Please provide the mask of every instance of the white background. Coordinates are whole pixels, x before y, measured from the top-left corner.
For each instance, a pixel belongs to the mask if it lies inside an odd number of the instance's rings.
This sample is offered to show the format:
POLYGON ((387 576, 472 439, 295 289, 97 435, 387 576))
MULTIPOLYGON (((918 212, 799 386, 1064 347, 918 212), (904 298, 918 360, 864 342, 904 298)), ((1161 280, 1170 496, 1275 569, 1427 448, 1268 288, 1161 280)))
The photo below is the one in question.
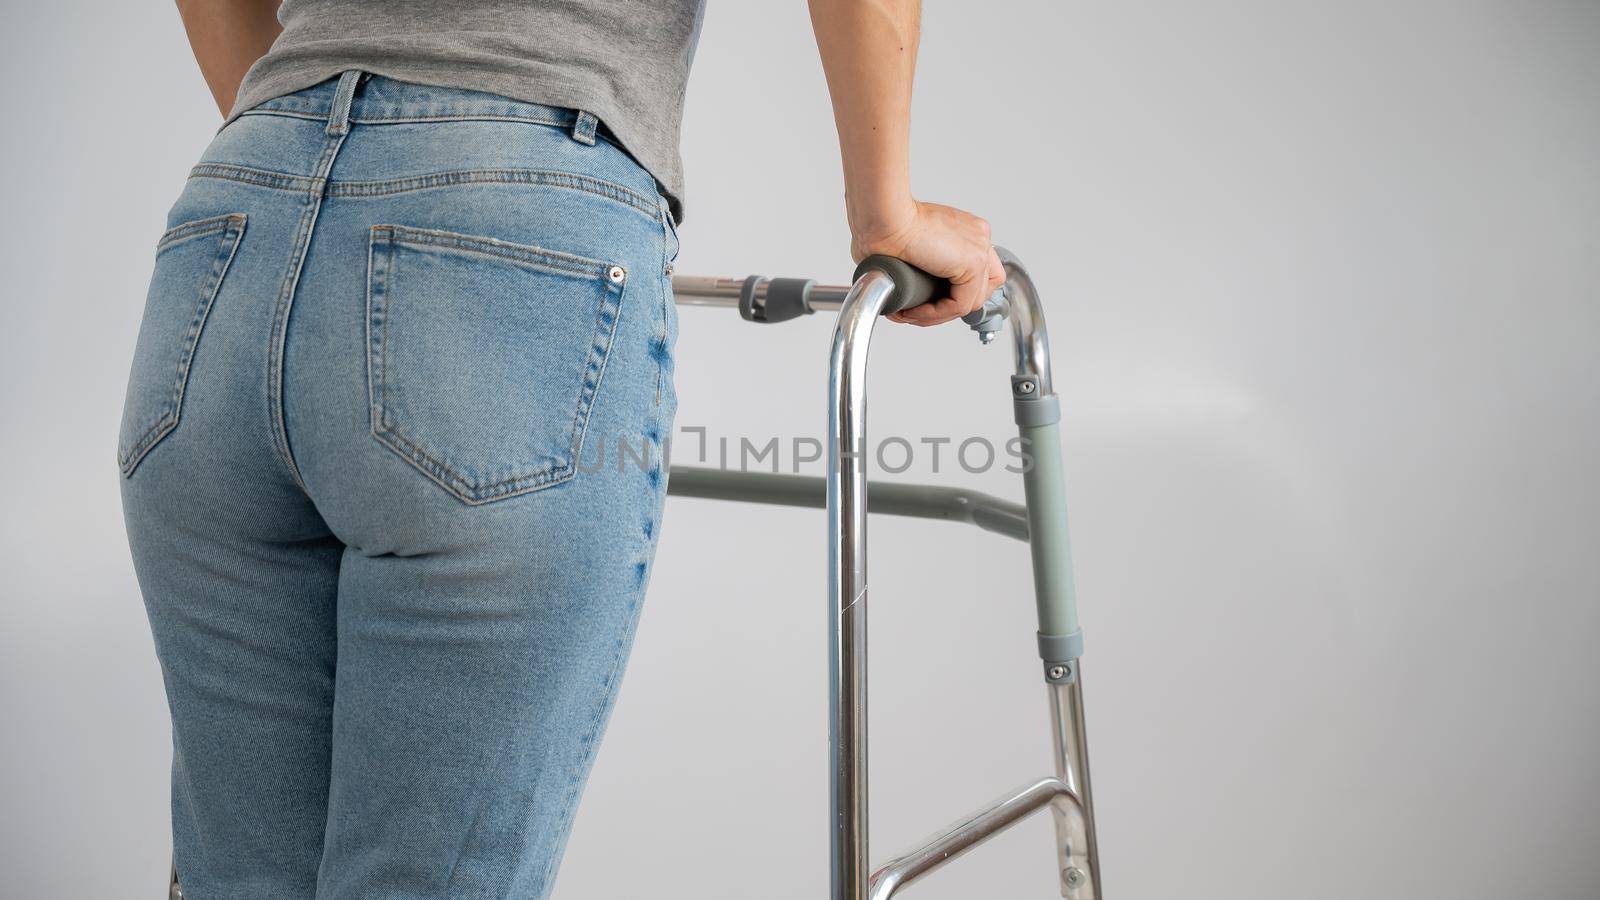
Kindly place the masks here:
MULTIPOLYGON (((1600 897, 1600 476, 1600 4, 1589 0, 1117 3, 937 0, 927 10, 916 107, 915 187, 923 197, 976 209, 1032 268, 1046 298, 1065 427, 1105 879, 1112 898, 1572 898, 1600 897)), ((161 685, 122 532, 112 447, 154 243, 165 213, 218 122, 169 3, 8 3, 0 53, 4 81, 0 475, 0 893, 8 896, 163 897, 169 745, 161 685)), ((820 898, 827 887, 824 523, 819 513, 672 500, 633 660, 556 888, 564 898, 820 898)), ((1010 541, 937 522, 873 520, 872 835, 878 861, 1050 766, 1024 548, 1010 541)), ((690 200, 680 272, 846 277, 849 267, 831 117, 802 2, 712 2, 690 91, 685 143, 690 200)), ((827 319, 756 328, 725 311, 684 309, 680 350, 681 423, 733 438, 815 435, 823 424, 827 319)), ((874 346, 873 434, 1008 437, 1007 352, 950 329, 885 329, 874 346)), ((1023 824, 909 893, 928 899, 1054 896, 1050 827, 1043 818, 1023 824)), ((1016 498, 1021 487, 1003 470, 973 475, 946 464, 940 478, 1016 498)))

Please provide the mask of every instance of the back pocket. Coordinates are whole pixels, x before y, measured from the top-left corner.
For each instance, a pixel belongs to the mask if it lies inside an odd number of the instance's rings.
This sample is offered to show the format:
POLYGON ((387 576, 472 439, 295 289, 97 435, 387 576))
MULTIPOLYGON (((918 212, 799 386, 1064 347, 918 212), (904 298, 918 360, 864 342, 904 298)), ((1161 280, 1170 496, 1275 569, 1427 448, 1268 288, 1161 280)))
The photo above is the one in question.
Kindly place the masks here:
POLYGON ((203 327, 245 230, 246 217, 242 213, 190 221, 168 230, 158 242, 155 266, 136 345, 119 434, 118 463, 124 476, 130 476, 139 463, 179 422, 189 374, 203 327))
POLYGON ((627 272, 620 265, 493 239, 391 225, 378 225, 371 229, 368 289, 368 356, 371 426, 376 439, 465 503, 479 504, 524 493, 571 479, 580 460, 588 420, 616 327, 627 272))

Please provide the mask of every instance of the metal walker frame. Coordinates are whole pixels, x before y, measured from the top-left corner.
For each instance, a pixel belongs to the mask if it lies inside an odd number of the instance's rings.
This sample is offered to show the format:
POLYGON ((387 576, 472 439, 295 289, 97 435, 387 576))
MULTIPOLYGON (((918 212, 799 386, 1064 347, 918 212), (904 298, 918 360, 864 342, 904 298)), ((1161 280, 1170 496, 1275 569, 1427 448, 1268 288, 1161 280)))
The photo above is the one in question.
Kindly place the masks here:
MULTIPOLYGON (((946 295, 947 287, 901 261, 881 256, 864 260, 849 287, 823 286, 806 279, 673 276, 673 292, 679 305, 737 307, 746 320, 775 324, 820 310, 838 310, 830 361, 826 478, 673 465, 667 482, 670 495, 827 509, 829 535, 831 826, 831 900, 884 900, 1013 824, 1048 806, 1053 812, 1060 893, 1067 900, 1100 898, 1100 873, 1084 721, 1081 660, 1082 636, 1077 619, 1061 462, 1058 399, 1052 390, 1048 341, 1042 308, 1031 277, 1016 256, 997 246, 1008 280, 983 307, 963 319, 986 344, 1010 321, 1016 367, 1011 382, 1015 421, 1033 460, 1023 473, 1025 503, 1017 504, 987 494, 944 486, 883 483, 868 487, 865 453, 847 449, 864 446, 867 356, 874 325, 882 315, 946 295), (918 846, 872 871, 868 853, 867 683, 867 512, 961 521, 1029 543, 1039 624, 1038 641, 1050 711, 1055 775, 1027 783, 918 846)), ((175 865, 168 897, 183 900, 175 865)))
POLYGON ((1053 812, 1061 896, 1070 900, 1099 898, 1100 875, 1083 710, 1081 651, 1068 533, 1059 434, 1059 400, 1052 390, 1048 341, 1042 308, 1032 279, 1016 256, 997 246, 1008 280, 984 307, 963 319, 986 344, 1010 321, 1016 364, 1011 384, 1015 421, 1033 460, 1023 473, 1025 504, 951 487, 881 483, 868 487, 865 452, 848 449, 864 447, 868 347, 878 317, 945 295, 949 288, 899 260, 873 256, 862 262, 850 287, 821 286, 804 279, 673 277, 673 290, 680 305, 736 306, 747 321, 780 322, 820 310, 838 310, 830 361, 826 478, 673 466, 668 481, 669 495, 827 508, 829 529, 831 844, 831 900, 882 900, 1047 805, 1053 812), (1028 783, 876 870, 869 869, 867 763, 867 511, 895 515, 951 519, 1026 541, 1030 547, 1039 625, 1038 644, 1048 691, 1056 775, 1028 783))

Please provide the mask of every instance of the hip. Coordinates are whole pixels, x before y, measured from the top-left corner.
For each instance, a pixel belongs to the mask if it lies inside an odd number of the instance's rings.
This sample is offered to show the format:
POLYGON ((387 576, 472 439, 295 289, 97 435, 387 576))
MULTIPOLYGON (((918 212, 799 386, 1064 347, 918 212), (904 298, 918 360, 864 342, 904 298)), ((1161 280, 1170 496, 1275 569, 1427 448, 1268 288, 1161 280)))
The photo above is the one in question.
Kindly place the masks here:
POLYGON ((324 510, 366 508, 374 494, 406 498, 449 518, 469 508, 606 476, 584 472, 597 449, 622 439, 662 441, 675 407, 670 367, 677 326, 669 278, 678 243, 667 206, 648 172, 599 134, 592 116, 470 91, 413 85, 376 77, 345 78, 268 101, 230 121, 213 139, 173 208, 160 243, 130 382, 118 455, 124 476, 137 481, 136 469, 192 473, 194 465, 277 466, 292 485, 316 498, 345 497, 324 510))

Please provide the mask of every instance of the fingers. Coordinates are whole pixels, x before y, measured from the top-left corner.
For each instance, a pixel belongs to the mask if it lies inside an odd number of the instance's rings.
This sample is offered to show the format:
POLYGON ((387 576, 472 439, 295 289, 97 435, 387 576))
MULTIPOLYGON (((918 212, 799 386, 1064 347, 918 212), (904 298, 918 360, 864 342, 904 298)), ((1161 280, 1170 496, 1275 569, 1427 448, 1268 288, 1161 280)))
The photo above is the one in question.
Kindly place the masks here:
POLYGON ((991 287, 990 293, 1004 285, 1007 276, 1002 262, 992 244, 989 250, 989 262, 988 275, 991 287))
POLYGON ((954 298, 947 297, 936 301, 932 301, 913 308, 895 313, 887 317, 893 321, 926 327, 946 323, 966 314, 967 310, 954 298))
POLYGON ((971 274, 964 280, 959 282, 952 280, 952 297, 957 307, 956 316, 964 315, 982 306, 991 292, 988 286, 987 264, 975 266, 971 274))
POLYGON ((890 316, 894 321, 926 327, 947 323, 980 308, 1004 279, 1004 270, 990 241, 990 227, 984 219, 962 213, 964 220, 959 225, 966 248, 961 255, 967 257, 949 277, 952 285, 950 296, 890 316))
POLYGON ((982 306, 1001 282, 994 282, 989 272, 985 270, 980 276, 962 283, 952 283, 952 295, 886 316, 892 321, 926 327, 945 323, 962 317, 982 306))

